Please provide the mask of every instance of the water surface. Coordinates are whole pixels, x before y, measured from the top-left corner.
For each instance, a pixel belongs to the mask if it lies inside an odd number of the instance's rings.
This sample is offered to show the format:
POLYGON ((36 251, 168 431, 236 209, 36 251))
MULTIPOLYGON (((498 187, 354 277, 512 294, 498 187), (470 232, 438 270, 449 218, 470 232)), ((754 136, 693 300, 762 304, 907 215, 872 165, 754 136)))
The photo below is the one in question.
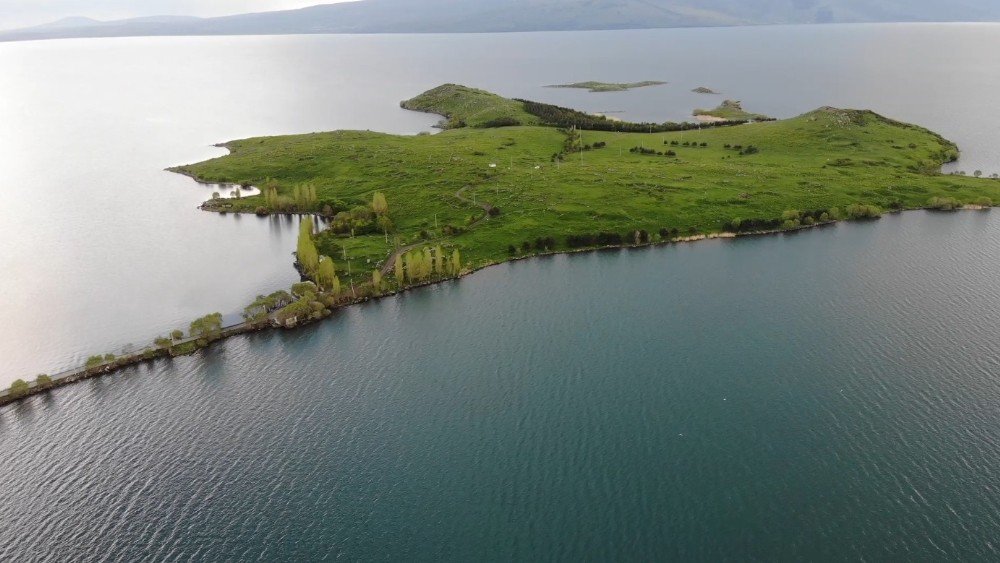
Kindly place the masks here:
POLYGON ((916 213, 775 237, 537 259, 492 268, 464 280, 349 309, 313 329, 235 338, 196 356, 130 369, 0 410, 1 531, 0 559, 105 560, 649 560, 994 560, 1000 533, 996 430, 1000 425, 1000 290, 1000 213, 941 214, 916 213))

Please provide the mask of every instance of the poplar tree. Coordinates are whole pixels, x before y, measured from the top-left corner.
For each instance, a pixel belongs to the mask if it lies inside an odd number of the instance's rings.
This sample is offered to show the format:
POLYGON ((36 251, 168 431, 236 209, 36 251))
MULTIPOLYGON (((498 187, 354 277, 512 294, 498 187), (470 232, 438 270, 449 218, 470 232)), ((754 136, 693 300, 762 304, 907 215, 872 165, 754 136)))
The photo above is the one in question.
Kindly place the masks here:
POLYGON ((386 215, 388 212, 388 206, 387 201, 384 195, 380 192, 375 192, 373 196, 372 204, 372 208, 375 214, 379 216, 386 215))
POLYGON ((336 278, 336 271, 334 261, 330 258, 326 256, 321 256, 319 259, 317 273, 317 280, 321 288, 327 291, 331 291, 333 288, 334 279, 336 278))
POLYGON ((374 269, 372 275, 372 285, 376 292, 381 291, 382 285, 382 275, 379 269, 374 269))
POLYGON ((339 296, 341 292, 341 283, 338 276, 334 275, 333 279, 331 292, 336 296, 339 296))
POLYGON ((444 252, 442 247, 439 245, 435 247, 434 255, 435 270, 438 275, 445 275, 445 265, 444 252))
POLYGON ((451 263, 452 273, 457 276, 461 271, 461 259, 459 250, 456 248, 453 253, 451 263))
POLYGON ((435 273, 434 268, 434 261, 432 256, 432 252, 430 247, 424 247, 422 252, 423 256, 422 258, 425 277, 431 277, 431 275, 435 273))
POLYGON ((404 282, 404 272, 403 259, 401 255, 397 254, 395 258, 394 267, 394 272, 396 280, 399 286, 402 287, 404 282))

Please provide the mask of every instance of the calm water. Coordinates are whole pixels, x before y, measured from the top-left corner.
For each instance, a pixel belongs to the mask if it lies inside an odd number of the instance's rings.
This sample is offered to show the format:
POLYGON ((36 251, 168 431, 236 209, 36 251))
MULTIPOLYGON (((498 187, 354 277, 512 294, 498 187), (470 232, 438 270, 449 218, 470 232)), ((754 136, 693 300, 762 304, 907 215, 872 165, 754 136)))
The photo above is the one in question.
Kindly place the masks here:
POLYGON ((950 215, 917 214, 778 237, 550 258, 497 267, 454 283, 351 309, 314 329, 237 338, 195 357, 166 361, 67 388, 2 411, 0 429, 2 500, 0 504, 0 560, 323 560, 636 560, 997 559, 1000 533, 1000 410, 1000 290, 1000 212, 950 215))
POLYGON ((745 102, 748 108, 787 117, 824 105, 870 108, 933 128, 958 142, 966 152, 959 168, 1000 172, 1000 107, 994 102, 1000 79, 995 53, 1000 51, 1000 25, 885 25, 450 36, 339 36, 80 40, 0 45, 0 156, 5 197, 0 208, 0 288, 6 317, 15 320, 0 328, 0 383, 81 364, 87 356, 129 343, 144 343, 209 311, 237 312, 257 294, 285 286, 294 280, 289 257, 294 245, 294 225, 265 219, 212 216, 194 210, 213 190, 161 169, 222 154, 212 143, 248 136, 348 128, 410 133, 428 129, 437 118, 400 110, 397 102, 443 82, 462 82, 513 96, 529 97, 636 120, 684 120, 694 107, 716 105, 722 97, 696 95, 689 90, 703 84, 745 102), (668 86, 611 94, 546 88, 542 85, 594 79, 611 81, 668 80, 668 86))
MULTIPOLYGON (((0 538, 0 560, 347 559, 744 559, 749 558, 996 559, 1000 532, 998 366, 1000 362, 999 213, 917 214, 787 236, 547 259, 500 266, 463 281, 352 309, 313 330, 235 339, 200 355, 123 372, 0 410, 0 538)), ((406 133, 426 130, 436 118, 399 110, 398 101, 442 82, 457 82, 633 119, 677 119, 720 98, 689 93, 694 86, 710 86, 758 111, 786 117, 822 105, 866 107, 940 131, 963 146, 961 169, 1000 173, 998 25, 914 25, 813 27, 457 36, 178 38, 64 41, 0 45, 0 157, 7 196, 0 208, 0 288, 7 321, 0 330, 1 382, 81 363, 88 354, 151 338, 208 311, 236 312, 253 296, 291 283, 294 221, 213 216, 194 209, 212 190, 161 169, 222 154, 210 144, 235 137, 361 127, 406 133), (670 80, 669 86, 615 94, 546 89, 543 84, 588 80, 670 80)))

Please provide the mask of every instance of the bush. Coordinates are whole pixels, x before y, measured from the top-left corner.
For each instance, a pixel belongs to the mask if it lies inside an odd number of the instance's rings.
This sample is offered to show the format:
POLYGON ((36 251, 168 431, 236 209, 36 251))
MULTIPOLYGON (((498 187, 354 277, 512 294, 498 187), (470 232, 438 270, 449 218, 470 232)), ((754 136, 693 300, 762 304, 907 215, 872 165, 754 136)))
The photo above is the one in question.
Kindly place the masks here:
POLYGON ((961 207, 961 203, 954 198, 942 197, 931 197, 927 203, 927 207, 930 209, 942 211, 952 211, 961 207))
POLYGON ((29 384, 21 379, 19 379, 14 381, 11 385, 9 389, 9 394, 13 397, 20 397, 24 396, 28 393, 29 389, 29 384))
POLYGON ((39 374, 36 379, 36 385, 41 388, 47 387, 51 385, 52 381, 51 377, 46 374, 39 374))
POLYGON ((90 369, 101 366, 105 362, 103 356, 99 355, 95 355, 90 357, 86 360, 85 367, 88 369, 90 369))
POLYGON ((852 204, 846 208, 846 214, 847 218, 852 220, 869 219, 876 219, 881 217, 882 211, 879 207, 874 205, 852 204))
POLYGON ((977 198, 973 201, 973 204, 978 206, 985 207, 993 207, 993 202, 990 198, 986 197, 981 197, 977 198))

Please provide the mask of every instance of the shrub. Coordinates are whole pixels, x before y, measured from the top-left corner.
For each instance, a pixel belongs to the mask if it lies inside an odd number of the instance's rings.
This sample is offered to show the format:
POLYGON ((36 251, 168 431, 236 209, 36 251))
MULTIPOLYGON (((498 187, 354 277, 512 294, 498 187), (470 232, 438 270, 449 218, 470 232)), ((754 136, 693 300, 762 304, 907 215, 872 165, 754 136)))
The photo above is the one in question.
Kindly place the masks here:
POLYGON ((927 203, 927 207, 930 209, 942 211, 951 211, 961 207, 961 203, 954 198, 942 197, 931 197, 927 203))
POLYGON ((36 379, 36 384, 41 388, 47 387, 51 385, 52 381, 51 377, 46 374, 39 374, 36 379))
POLYGON ((800 226, 799 221, 790 219, 786 220, 782 223, 782 228, 786 230, 794 229, 800 226))
POLYGON ((99 355, 94 355, 89 357, 86 361, 85 366, 88 369, 90 369, 101 366, 105 361, 103 356, 99 355))
POLYGON ((172 331, 170 335, 173 340, 179 340, 183 339, 184 335, 183 331, 179 330, 176 330, 172 331))
POLYGON ((983 207, 993 207, 993 202, 990 198, 986 197, 979 197, 974 200, 972 204, 983 207))
POLYGON ((874 205, 852 204, 846 208, 846 214, 847 218, 852 220, 867 219, 876 219, 881 217, 882 211, 879 207, 874 205))
POLYGON ((513 245, 508 245, 507 250, 508 254, 512 256, 516 254, 517 252, 517 248, 513 245))
POLYGON ((20 397, 24 396, 28 393, 29 389, 29 384, 21 379, 19 379, 14 381, 11 385, 9 389, 9 394, 13 397, 20 397))

